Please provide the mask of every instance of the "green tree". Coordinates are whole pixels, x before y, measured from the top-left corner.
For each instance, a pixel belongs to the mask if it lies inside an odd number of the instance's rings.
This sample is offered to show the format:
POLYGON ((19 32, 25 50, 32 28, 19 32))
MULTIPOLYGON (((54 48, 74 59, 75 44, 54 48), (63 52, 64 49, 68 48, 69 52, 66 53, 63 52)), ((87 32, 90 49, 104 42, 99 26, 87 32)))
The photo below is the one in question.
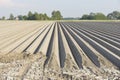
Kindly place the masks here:
POLYGON ((102 13, 90 13, 89 15, 85 14, 83 15, 81 19, 88 20, 106 20, 108 18, 102 13))
POLYGON ((25 14, 23 17, 23 20, 27 20, 28 18, 25 14))
POLYGON ((115 20, 119 19, 120 15, 120 12, 118 11, 113 11, 113 12, 108 14, 107 17, 109 19, 115 20))
POLYGON ((102 13, 96 13, 94 17, 96 21, 97 20, 106 20, 108 18, 102 13))
POLYGON ((18 18, 20 20, 24 20, 23 16, 21 15, 19 15, 18 18))
POLYGON ((86 20, 88 19, 89 15, 88 14, 84 14, 81 19, 86 20))
POLYGON ((49 18, 45 12, 43 15, 44 16, 44 20, 49 20, 49 18))
POLYGON ((41 13, 39 14, 40 20, 44 20, 43 14, 41 13))
POLYGON ((120 19, 120 16, 117 18, 120 19))
POLYGON ((5 16, 4 17, 3 15, 2 20, 5 20, 5 16))
POLYGON ((33 19, 36 20, 40 20, 40 17, 38 13, 36 11, 33 15, 33 19))
POLYGON ((14 20, 14 18, 13 14, 10 14, 9 20, 14 20))
POLYGON ((95 19, 95 15, 97 14, 93 13, 90 13, 88 17, 89 20, 94 20, 95 19))
POLYGON ((59 20, 63 19, 62 15, 61 15, 60 11, 53 11, 52 14, 52 20, 59 20))
POLYGON ((33 20, 33 15, 31 11, 29 11, 28 14, 28 20, 33 20))
POLYGON ((86 20, 94 20, 95 18, 95 13, 90 13, 89 15, 85 14, 84 14, 81 19, 86 20))

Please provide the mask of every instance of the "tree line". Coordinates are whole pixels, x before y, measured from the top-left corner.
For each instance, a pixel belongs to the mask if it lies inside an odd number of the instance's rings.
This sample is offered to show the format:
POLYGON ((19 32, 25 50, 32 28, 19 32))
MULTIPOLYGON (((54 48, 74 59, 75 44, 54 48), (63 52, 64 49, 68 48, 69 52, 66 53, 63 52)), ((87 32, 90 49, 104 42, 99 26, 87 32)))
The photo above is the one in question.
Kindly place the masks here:
MULTIPOLYGON (((45 13, 40 13, 36 12, 32 13, 30 10, 27 15, 19 15, 16 17, 12 14, 10 14, 9 18, 7 20, 59 20, 63 19, 63 18, 60 11, 54 11, 51 13, 51 17, 50 17, 45 13)), ((2 20, 6 20, 6 19, 4 15, 1 19, 2 20)))
POLYGON ((113 11, 113 12, 108 14, 107 16, 102 13, 95 13, 85 14, 79 19, 84 20, 120 20, 120 12, 118 11, 113 11))
MULTIPOLYGON (((110 13, 107 15, 106 15, 102 13, 95 13, 91 12, 90 14, 83 14, 81 18, 70 18, 72 17, 68 18, 70 17, 66 18, 63 18, 63 17, 60 11, 54 11, 51 13, 51 17, 50 17, 45 13, 40 13, 34 12, 33 14, 30 10, 27 15, 19 15, 16 17, 15 18, 13 14, 10 14, 9 18, 7 19, 9 20, 120 20, 120 12, 118 11, 114 11, 110 13)), ((0 18, 2 20, 6 20, 6 18, 3 16, 4 17, 0 18)))

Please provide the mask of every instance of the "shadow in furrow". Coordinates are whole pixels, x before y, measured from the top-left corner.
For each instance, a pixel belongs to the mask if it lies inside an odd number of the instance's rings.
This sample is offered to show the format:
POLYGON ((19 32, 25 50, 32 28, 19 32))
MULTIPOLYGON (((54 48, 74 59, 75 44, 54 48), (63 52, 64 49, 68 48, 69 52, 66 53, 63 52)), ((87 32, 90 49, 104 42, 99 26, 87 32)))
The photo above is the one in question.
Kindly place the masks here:
POLYGON ((120 46, 120 45, 107 39, 102 37, 103 36, 108 38, 112 40, 120 43, 120 40, 117 40, 111 37, 109 37, 102 33, 100 33, 90 29, 87 30, 80 26, 80 24, 78 24, 73 26, 76 26, 77 29, 81 29, 89 33, 94 35, 99 38, 115 46, 119 48, 120 46), (94 32, 94 33, 93 34, 93 32, 94 32), (97 34, 98 34, 98 35, 97 36, 97 34), (100 35, 101 35, 101 36, 100 37, 100 35))
MULTIPOLYGON (((10 53, 20 46, 21 45, 26 41, 29 39, 41 30, 43 28, 40 29, 36 32, 30 36, 26 39, 13 49, 8 53, 10 53)), ((36 30, 36 29, 35 28, 35 30, 36 30)))
POLYGON ((44 65, 44 69, 45 67, 48 62, 50 58, 51 52, 52 54, 53 43, 54 39, 53 41, 54 38, 55 26, 56 23, 55 22, 52 34, 49 45, 48 47, 46 56, 47 58, 45 61, 43 67, 44 65))
POLYGON ((119 41, 113 38, 107 37, 109 36, 105 36, 103 35, 98 33, 98 34, 108 38, 114 41, 116 41, 114 42, 111 41, 107 39, 100 36, 96 36, 98 37, 111 44, 119 48, 120 48, 120 45, 116 43, 115 42, 117 42, 120 43, 120 39, 119 41))
MULTIPOLYGON (((108 49, 117 55, 120 56, 120 51, 111 46, 110 46, 107 44, 94 37, 91 35, 90 35, 89 31, 88 34, 77 28, 77 30, 78 30, 92 39, 96 41, 100 44, 108 49)), ((86 30, 86 32, 87 32, 87 31, 86 30)), ((93 33, 93 35, 94 35, 94 34, 93 33)))
POLYGON ((101 35, 101 36, 95 35, 98 37, 111 44, 119 48, 120 46, 119 44, 115 43, 116 41, 117 42, 120 43, 120 40, 117 40, 111 37, 98 33, 97 34, 101 35), (111 40, 115 41, 115 42, 113 42, 109 40, 108 39, 112 39, 111 40), (105 38, 101 37, 102 36, 107 37, 105 38), (106 38, 107 38, 108 38, 107 40, 106 38))
POLYGON ((101 54, 105 57, 115 65, 120 69, 120 60, 112 55, 108 52, 95 43, 92 41, 88 39, 83 35, 79 34, 81 33, 76 32, 78 35, 86 41, 92 46, 101 54))
POLYGON ((36 40, 45 30, 47 27, 34 39, 23 51, 24 53, 36 40))
POLYGON ((57 25, 56 28, 57 26, 58 32, 58 37, 59 47, 59 51, 60 63, 61 68, 65 67, 64 66, 64 64, 66 56, 65 50, 63 44, 63 42, 61 34, 59 27, 60 27, 58 24, 60 23, 57 23, 57 25))
MULTIPOLYGON (((109 33, 105 34, 102 30, 102 32, 99 30, 94 29, 98 27, 98 25, 93 27, 95 28, 93 29, 92 27, 92 29, 87 26, 88 28, 89 29, 86 28, 86 29, 92 31, 90 32, 94 32, 98 34, 108 38, 115 41, 120 43, 120 40, 118 40, 119 38, 116 37, 112 35, 108 35, 112 33, 109 33), (114 38, 118 38, 116 39, 114 38)), ((80 26, 79 27, 81 26, 81 23, 76 23, 80 26)), ((84 27, 85 27, 87 27, 85 25, 80 28, 84 27)), ((103 37, 103 39, 104 39, 104 38, 103 37)))
POLYGON ((71 39, 63 27, 65 27, 60 24, 61 25, 61 29, 62 29, 67 41, 70 48, 73 56, 79 68, 83 68, 82 63, 82 59, 81 55, 80 55, 78 50, 77 49, 75 45, 72 41, 71 39))
MULTIPOLYGON (((71 30, 67 28, 69 32, 73 37, 81 48, 90 59, 97 67, 100 67, 100 63, 98 59, 98 56, 95 55, 94 52, 89 49, 77 36, 73 33, 71 32, 73 31, 69 31, 71 30)), ((72 29, 75 33, 77 31, 75 31, 72 29)))
POLYGON ((47 32, 38 46, 34 52, 34 54, 38 53, 39 50, 42 44, 50 30, 52 26, 51 24, 51 26, 47 32))
MULTIPOLYGON (((114 38, 113 36, 106 35, 108 34, 101 33, 97 31, 92 29, 92 30, 89 31, 93 32, 98 34, 100 34, 97 36, 104 40, 108 42, 109 40, 102 37, 101 36, 104 36, 105 37, 117 42, 120 43, 120 39, 119 41, 118 38, 114 38), (102 35, 100 36, 99 35, 102 35)), ((113 46, 115 44, 114 42, 113 46)))

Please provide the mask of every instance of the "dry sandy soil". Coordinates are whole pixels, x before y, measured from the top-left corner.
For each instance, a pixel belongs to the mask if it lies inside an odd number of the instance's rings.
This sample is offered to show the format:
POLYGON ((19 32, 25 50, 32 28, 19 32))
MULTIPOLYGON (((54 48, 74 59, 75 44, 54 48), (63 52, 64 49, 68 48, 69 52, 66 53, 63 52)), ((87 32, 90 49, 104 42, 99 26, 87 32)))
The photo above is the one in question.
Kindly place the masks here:
POLYGON ((0 21, 0 80, 91 80, 120 80, 120 22, 88 22, 90 21, 84 22, 73 22, 75 21, 68 22, 60 21, 62 22, 48 21, 0 21))

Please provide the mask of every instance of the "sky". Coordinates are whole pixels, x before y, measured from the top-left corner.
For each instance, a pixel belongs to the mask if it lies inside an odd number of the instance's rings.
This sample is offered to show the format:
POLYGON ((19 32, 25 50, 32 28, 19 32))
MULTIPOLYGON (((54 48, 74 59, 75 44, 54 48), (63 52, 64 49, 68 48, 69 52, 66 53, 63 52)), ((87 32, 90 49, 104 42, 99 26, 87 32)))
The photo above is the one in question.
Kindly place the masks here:
POLYGON ((10 14, 11 13, 16 16, 22 14, 22 15, 26 15, 28 12, 29 11, 41 13, 47 13, 49 17, 50 15, 51 17, 51 12, 54 10, 59 10, 63 16, 64 17, 80 17, 84 14, 89 14, 91 12, 101 12, 105 14, 106 16, 109 12, 110 13, 113 11, 120 11, 120 0, 0 0, 0 17, 4 16, 8 17, 10 14))

